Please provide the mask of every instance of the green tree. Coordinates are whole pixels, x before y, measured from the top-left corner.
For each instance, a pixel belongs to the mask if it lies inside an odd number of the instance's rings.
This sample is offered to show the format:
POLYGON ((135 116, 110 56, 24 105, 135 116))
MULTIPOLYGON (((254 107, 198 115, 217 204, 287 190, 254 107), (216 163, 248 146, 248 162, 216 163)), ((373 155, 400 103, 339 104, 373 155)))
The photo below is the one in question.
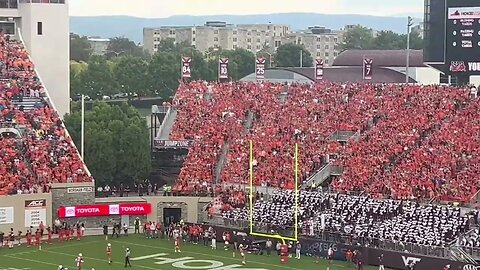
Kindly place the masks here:
MULTIPOLYGON (((85 117, 85 161, 89 169, 99 185, 111 184, 116 185, 122 183, 132 185, 134 181, 147 178, 151 171, 149 135, 147 125, 145 120, 136 109, 124 103, 120 105, 109 105, 103 102, 96 102, 93 106, 92 110, 86 112, 85 117)), ((79 145, 80 139, 81 112, 78 110, 78 106, 72 106, 72 114, 66 115, 65 122, 76 144, 79 145)))
POLYGON ((71 60, 80 61, 87 61, 90 57, 91 56, 93 51, 87 37, 85 36, 80 37, 79 35, 72 33, 70 33, 70 58, 71 60))
MULTIPOLYGON (((178 54, 170 52, 157 52, 152 58, 149 64, 148 69, 148 83, 149 91, 155 93, 164 98, 167 99, 173 94, 178 86, 180 78, 181 59, 178 54)), ((192 76, 194 73, 192 71, 192 76)))
POLYGON ((255 71, 255 55, 251 52, 247 50, 243 49, 229 50, 226 54, 229 59, 229 63, 232 67, 232 71, 231 76, 233 80, 238 80, 250 74, 255 71))
POLYGON ((134 42, 129 39, 125 37, 114 37, 116 38, 111 38, 108 44, 105 54, 110 57, 127 56, 144 57, 147 55, 146 54, 142 47, 141 47, 134 42))
POLYGON ((403 40, 402 36, 398 34, 391 31, 380 31, 374 39, 373 42, 371 49, 389 50, 402 49, 402 46, 403 40))
POLYGON ((148 73, 148 62, 147 62, 141 58, 129 56, 119 58, 113 69, 114 76, 119 85, 123 92, 128 93, 136 93, 140 96, 146 96, 150 94, 149 90, 147 86, 146 80, 148 73))
POLYGON ((71 61, 70 62, 70 70, 76 75, 78 75, 84 71, 86 71, 88 68, 88 63, 84 62, 83 61, 79 62, 73 60, 71 61))
POLYGON ((281 45, 277 48, 276 59, 276 65, 280 67, 300 67, 300 53, 302 50, 302 67, 311 67, 313 64, 313 59, 310 53, 306 50, 304 46, 290 43, 281 45))
POLYGON ((75 70, 71 69, 70 70, 70 90, 71 96, 81 94, 82 91, 81 86, 80 76, 75 70))
POLYGON ((257 51, 256 57, 262 57, 266 59, 266 63, 265 61, 266 68, 270 68, 271 67, 270 65, 271 63, 273 67, 274 65, 274 58, 275 58, 274 54, 267 50, 262 50, 258 52, 257 51))
POLYGON ((353 49, 359 49, 364 50, 373 48, 374 38, 372 29, 358 25, 347 30, 344 36, 343 42, 340 47, 341 51, 353 49))
MULTIPOLYGON (((410 34, 410 48, 412 49, 419 50, 424 48, 424 41, 420 35, 417 31, 412 31, 410 34)), ((401 36, 401 46, 403 46, 399 49, 406 49, 407 45, 406 46, 407 40, 407 36, 408 35, 404 34, 402 35, 401 36)))
POLYGON ((100 97, 104 95, 110 96, 114 94, 119 93, 119 86, 107 61, 104 57, 99 56, 95 56, 90 59, 88 66, 88 69, 83 72, 79 74, 79 93, 90 96, 91 98, 100 97))

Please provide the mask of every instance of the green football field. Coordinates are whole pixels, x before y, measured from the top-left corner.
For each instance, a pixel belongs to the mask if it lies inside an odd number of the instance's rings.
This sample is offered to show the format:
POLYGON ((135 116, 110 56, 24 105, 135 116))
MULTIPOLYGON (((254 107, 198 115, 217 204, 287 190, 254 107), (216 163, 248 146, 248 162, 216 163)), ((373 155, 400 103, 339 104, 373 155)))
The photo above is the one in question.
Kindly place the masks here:
MULTIPOLYGON (((83 269, 88 270, 105 270, 124 269, 124 251, 126 247, 130 248, 132 257, 132 269, 162 269, 167 270, 190 269, 221 270, 247 269, 254 270, 320 270, 327 269, 328 264, 324 259, 317 264, 312 258, 303 257, 299 260, 290 257, 288 264, 280 264, 279 256, 275 255, 270 256, 247 254, 246 266, 243 266, 239 258, 233 258, 232 253, 221 249, 223 245, 217 244, 219 249, 214 251, 200 244, 196 246, 185 242, 181 247, 181 253, 174 253, 173 241, 154 239, 146 239, 140 236, 133 235, 126 237, 122 237, 106 241, 103 236, 95 236, 87 237, 80 241, 72 241, 59 244, 43 245, 41 251, 36 247, 27 248, 23 245, 12 249, 0 248, 0 270, 18 270, 22 269, 41 270, 55 270, 59 264, 72 269, 76 269, 74 261, 78 253, 82 253, 85 261, 83 269), (106 243, 111 243, 113 250, 113 264, 109 265, 105 253, 106 243)), ((347 269, 354 269, 354 267, 344 262, 336 261, 329 267, 330 270, 347 269)), ((365 267, 364 269, 378 269, 378 267, 365 267)))

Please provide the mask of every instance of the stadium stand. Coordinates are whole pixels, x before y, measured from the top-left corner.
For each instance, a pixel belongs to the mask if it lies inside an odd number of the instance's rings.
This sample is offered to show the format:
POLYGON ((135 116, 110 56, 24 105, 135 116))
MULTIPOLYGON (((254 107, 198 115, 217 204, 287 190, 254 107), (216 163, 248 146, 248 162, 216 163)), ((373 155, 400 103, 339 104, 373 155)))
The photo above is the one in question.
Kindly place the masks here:
POLYGON ((478 130, 478 99, 469 99, 469 89, 452 87, 387 84, 340 84, 325 82, 313 84, 231 83, 209 85, 203 81, 180 85, 173 104, 178 107, 179 115, 172 132, 173 139, 191 139, 195 141, 182 169, 176 191, 186 193, 209 190, 227 184, 246 184, 249 180, 249 139, 254 143, 254 185, 293 189, 293 149, 296 142, 300 144, 300 180, 304 181, 328 162, 344 168, 343 175, 334 179, 330 187, 339 192, 367 192, 377 197, 387 197, 395 199, 413 199, 467 202, 478 192, 477 167, 479 143, 476 137, 466 138, 478 130), (357 135, 344 146, 329 137, 336 131, 351 131, 357 135), (227 147, 225 163, 218 175, 214 175, 221 153, 227 147))
MULTIPOLYGON (((299 202, 300 226, 304 235, 320 236, 324 231, 341 235, 348 235, 354 238, 367 239, 373 243, 377 240, 383 241, 387 240, 400 242, 443 247, 454 242, 456 238, 470 229, 470 219, 468 215, 461 215, 460 208, 450 206, 434 205, 427 204, 421 205, 415 202, 386 199, 377 199, 367 196, 357 196, 309 191, 301 191, 299 202)), ((273 231, 278 232, 289 233, 293 231, 294 191, 276 191, 270 200, 264 201, 256 201, 253 210, 255 226, 269 232, 273 231)), ((222 217, 228 220, 248 221, 248 209, 244 207, 225 210, 222 213, 222 217)))
POLYGON ((86 172, 83 162, 57 113, 45 98, 46 94, 42 85, 34 70, 34 66, 29 57, 28 53, 22 44, 6 35, 0 34, 0 66, 1 70, 0 93, 0 126, 14 128, 21 131, 21 136, 16 138, 8 138, 3 133, 0 143, 2 147, 0 154, 0 163, 3 171, 0 178, 0 195, 23 193, 49 192, 50 183, 61 182, 79 182, 92 181, 91 176, 86 172))

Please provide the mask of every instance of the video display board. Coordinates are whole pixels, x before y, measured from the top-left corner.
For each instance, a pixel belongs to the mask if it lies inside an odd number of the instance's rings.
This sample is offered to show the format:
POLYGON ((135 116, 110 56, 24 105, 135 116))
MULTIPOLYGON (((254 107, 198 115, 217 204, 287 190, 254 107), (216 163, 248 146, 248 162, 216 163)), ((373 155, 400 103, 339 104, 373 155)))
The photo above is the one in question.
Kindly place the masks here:
POLYGON ((449 74, 456 75, 480 75, 480 0, 447 0, 445 21, 446 19, 446 31, 445 35, 446 41, 445 63, 449 74))

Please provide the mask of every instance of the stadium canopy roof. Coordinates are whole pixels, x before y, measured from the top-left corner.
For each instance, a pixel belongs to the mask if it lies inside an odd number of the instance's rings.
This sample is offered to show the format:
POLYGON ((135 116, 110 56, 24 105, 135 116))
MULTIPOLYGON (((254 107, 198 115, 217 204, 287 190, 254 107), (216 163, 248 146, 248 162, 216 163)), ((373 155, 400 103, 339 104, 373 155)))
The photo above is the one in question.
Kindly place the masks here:
MULTIPOLYGON (((298 68, 279 68, 267 69, 265 73, 265 81, 281 83, 290 83, 294 82, 299 83, 313 83, 315 79, 315 71, 313 67, 307 68, 298 68)), ((350 67, 330 67, 324 69, 324 80, 340 83, 349 82, 363 82, 363 69, 361 66, 357 67, 350 67)), ((405 83, 405 74, 386 68, 374 67, 372 80, 368 81, 374 83, 405 83)), ((253 73, 241 79, 240 81, 257 81, 255 73, 253 73)), ((410 83, 416 83, 416 80, 410 79, 410 83)))
MULTIPOLYGON (((377 67, 405 67, 406 65, 407 50, 348 50, 343 52, 336 57, 334 61, 333 66, 362 66, 363 61, 363 57, 373 59, 373 65, 377 67)), ((410 67, 425 67, 423 60, 423 50, 410 50, 410 67)))

